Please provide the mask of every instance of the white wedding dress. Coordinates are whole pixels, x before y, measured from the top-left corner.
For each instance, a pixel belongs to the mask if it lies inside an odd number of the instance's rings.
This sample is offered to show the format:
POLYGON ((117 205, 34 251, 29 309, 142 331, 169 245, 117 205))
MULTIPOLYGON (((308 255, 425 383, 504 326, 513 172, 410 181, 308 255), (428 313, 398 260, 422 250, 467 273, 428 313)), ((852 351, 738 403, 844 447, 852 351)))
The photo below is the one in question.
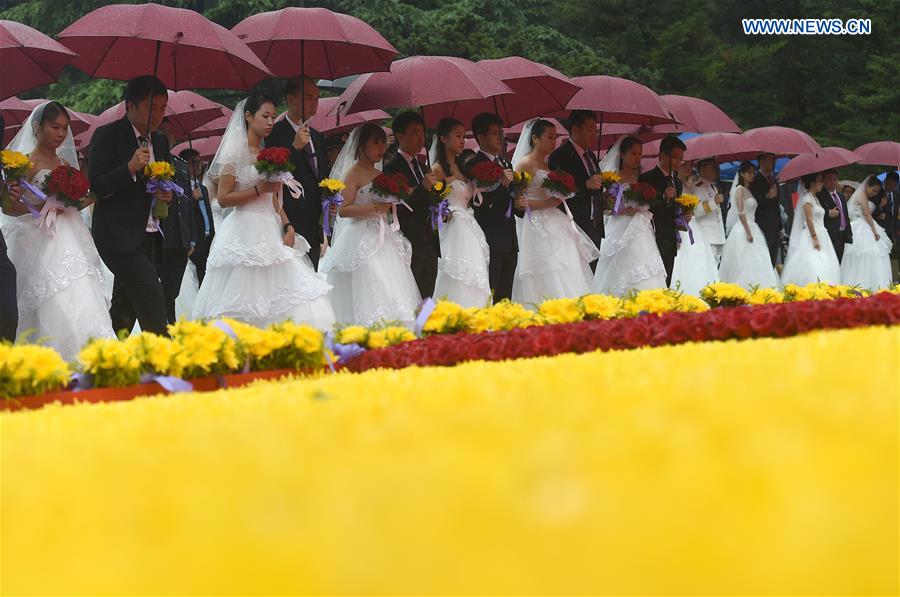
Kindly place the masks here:
MULTIPOLYGON (((109 302, 104 292, 105 285, 102 263, 90 233, 77 209, 72 206, 57 212, 52 234, 46 227, 39 228, 37 219, 28 214, 17 217, 2 216, 2 231, 8 246, 8 255, 16 268, 17 300, 19 315, 17 338, 27 337, 30 342, 38 342, 54 348, 66 361, 74 361, 78 353, 91 338, 115 338, 109 313, 109 302)), ((51 170, 45 169, 36 173, 31 182, 37 189, 51 170)), ((28 197, 34 205, 39 200, 34 197, 28 197)))
MULTIPOLYGON (((742 194, 745 216, 753 238, 753 242, 748 242, 743 225, 738 220, 728 234, 719 270, 719 276, 722 282, 735 283, 749 290, 753 286, 775 288, 779 286, 778 275, 772 265, 766 241, 761 229, 755 221, 757 202, 746 188, 742 186, 734 192, 742 194)), ((737 209, 737 203, 733 202, 733 209, 737 209)))
POLYGON ((435 298, 448 300, 467 308, 486 306, 490 301, 491 292, 488 273, 489 257, 489 250, 484 233, 474 217, 474 212, 468 207, 474 193, 471 185, 458 179, 450 183, 450 193, 447 198, 452 216, 439 232, 441 256, 438 261, 438 270, 434 294, 435 298))
MULTIPOLYGON (((335 322, 334 312, 329 301, 330 286, 316 274, 306 254, 310 245, 297 234, 294 249, 283 244, 282 223, 274 205, 272 193, 265 193, 245 204, 238 206, 219 225, 208 256, 206 275, 195 299, 192 311, 192 319, 227 317, 261 328, 290 319, 297 323, 306 323, 322 330, 329 330, 335 322)), ((253 189, 253 169, 240 174, 236 179, 235 190, 253 189)))
MULTIPOLYGON (((421 298, 410 268, 412 253, 410 242, 398 231, 392 230, 385 215, 373 215, 369 217, 337 218, 330 246, 320 261, 319 271, 327 276, 328 281, 333 287, 333 303, 338 323, 370 326, 383 322, 396 322, 412 328, 415 320, 415 313, 421 298)), ((367 205, 373 202, 370 182, 358 190, 354 204, 367 205)))
POLYGON ((632 216, 624 214, 610 216, 606 223, 605 236, 600 248, 600 256, 595 271, 591 288, 592 292, 617 296, 625 296, 632 290, 646 290, 666 287, 666 271, 657 246, 652 221, 653 217, 646 206, 642 206, 623 198, 622 207, 632 207, 639 211, 632 216))
POLYGON ((840 265, 830 237, 824 225, 825 210, 816 198, 808 192, 804 192, 795 210, 795 218, 802 218, 793 229, 787 257, 783 269, 781 279, 784 284, 794 284, 799 286, 819 282, 839 285, 841 277, 840 265), (812 206, 813 222, 820 249, 815 249, 806 219, 804 206, 808 203, 812 206))
MULTIPOLYGON (((516 222, 519 247, 519 253, 512 293, 512 301, 533 307, 548 299, 580 297, 591 292, 592 275, 589 264, 600 256, 600 252, 591 240, 565 212, 554 207, 545 209, 533 209, 516 222)), ((549 171, 539 169, 524 192, 526 199, 533 200, 547 199, 547 195, 542 185, 549 171)))
MULTIPOLYGON (((840 268, 841 283, 871 290, 890 287, 892 282, 892 274, 890 258, 892 243, 883 230, 878 226, 879 240, 876 241, 872 230, 864 217, 860 201, 868 201, 869 213, 875 212, 875 204, 864 197, 864 193, 855 193, 848 205, 848 212, 852 234, 852 242, 845 245, 844 253, 840 268)), ((866 187, 865 183, 859 186, 862 190, 866 187)))
POLYGON ((719 275, 718 266, 711 246, 706 242, 702 228, 688 223, 693 232, 694 242, 691 243, 690 235, 684 231, 679 231, 681 241, 674 262, 671 288, 676 288, 687 295, 700 296, 700 292, 706 285, 719 282, 719 275))

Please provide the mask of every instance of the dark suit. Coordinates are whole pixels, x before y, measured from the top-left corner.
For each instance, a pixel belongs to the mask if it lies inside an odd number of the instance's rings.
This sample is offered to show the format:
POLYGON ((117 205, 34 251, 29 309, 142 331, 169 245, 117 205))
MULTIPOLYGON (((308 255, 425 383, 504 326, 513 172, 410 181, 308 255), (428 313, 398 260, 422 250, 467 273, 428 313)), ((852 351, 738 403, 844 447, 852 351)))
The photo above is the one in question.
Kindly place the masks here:
POLYGON ((321 190, 317 184, 329 176, 330 169, 324 136, 314 129, 309 128, 313 148, 308 144, 303 151, 296 150, 293 145, 296 132, 286 117, 276 123, 270 135, 266 140, 266 147, 283 147, 290 150, 294 178, 302 185, 304 192, 300 199, 293 198, 286 186, 283 192, 283 200, 284 210, 295 230, 306 239, 310 246, 309 257, 314 267, 317 267, 320 254, 320 244, 322 240, 322 205, 321 190))
POLYGON ((896 240, 896 227, 898 203, 900 203, 900 194, 896 189, 891 192, 884 190, 873 200, 877 203, 875 211, 872 215, 875 220, 885 231, 888 236, 892 241, 896 240), (886 205, 882 206, 881 202, 886 199, 886 205))
POLYGON ((197 239, 194 251, 189 258, 196 267, 198 282, 202 284, 206 271, 206 263, 215 233, 215 229, 208 190, 205 185, 200 184, 199 189, 202 197, 198 200, 193 199, 193 195, 190 189, 185 193, 190 197, 194 212, 193 220, 195 225, 194 235, 197 239))
POLYGON ((839 191, 834 191, 834 195, 838 198, 839 206, 830 192, 823 189, 817 196, 821 205, 826 211, 824 221, 825 226, 834 247, 837 256, 840 262, 843 255, 845 243, 852 243, 852 236, 846 200, 839 191), (841 218, 840 213, 836 216, 831 216, 829 211, 839 207, 843 214, 845 226, 844 230, 840 229, 841 218))
MULTIPOLYGON (((0 340, 15 341, 18 318, 16 292, 16 269, 8 258, 6 242, 0 231, 0 340)), ((0 115, 0 148, 5 146, 4 132, 5 122, 0 115)), ((4 184, 1 179, 0 184, 4 184)))
MULTIPOLYGON (((603 218, 602 198, 601 191, 593 191, 588 189, 586 185, 589 173, 581 156, 572 142, 568 140, 550 154, 548 164, 550 170, 564 170, 574 177, 576 185, 576 195, 567 201, 575 221, 593 241, 598 248, 605 233, 603 218)), ((599 172, 599 163, 593 152, 588 151, 588 156, 596 171, 599 172)), ((592 271, 596 268, 596 260, 590 264, 592 271)), ((562 204, 559 209, 564 210, 562 204)))
MULTIPOLYGON (((194 202, 186 196, 173 196, 173 200, 169 205, 169 212, 167 217, 160 220, 160 228, 163 234, 162 249, 157 256, 157 270, 165 295, 167 319, 168 323, 175 323, 175 302, 179 294, 191 247, 197 244, 196 227, 194 221, 194 202)), ((185 195, 190 193, 190 177, 187 163, 179 157, 173 155, 172 160, 176 171, 175 182, 185 190, 185 195)))
POLYGON ((777 180, 772 176, 771 181, 763 174, 758 171, 750 187, 750 191, 758 203, 755 218, 765 237, 770 254, 771 262, 774 267, 780 242, 782 226, 778 195, 772 199, 767 196, 772 185, 777 185, 777 180))
POLYGON ((675 222, 677 216, 676 201, 665 199, 663 195, 667 187, 671 186, 673 178, 676 191, 675 197, 682 195, 682 182, 677 177, 665 174, 657 165, 651 170, 641 175, 638 180, 652 185, 657 191, 657 198, 651 202, 650 210, 653 216, 653 223, 655 230, 656 242, 667 273, 667 285, 671 284, 671 280, 677 248, 678 231, 675 222))
MULTIPOLYGON (((514 212, 521 218, 521 214, 512 210, 514 198, 508 187, 501 185, 495 191, 483 193, 483 203, 479 206, 473 205, 474 214, 485 235, 490 250, 489 273, 489 281, 493 294, 494 302, 511 298, 512 288, 517 262, 518 245, 514 212)), ((479 163, 492 160, 489 156, 480 151, 468 163, 469 169, 479 163)), ((501 167, 511 168, 509 162, 499 157, 501 167)))
MULTIPOLYGON (((115 277, 110 313, 114 330, 131 330, 136 317, 144 331, 166 334, 166 308, 164 291, 156 271, 156 255, 162 248, 162 238, 159 233, 146 233, 151 207, 151 195, 146 192, 146 180, 140 175, 134 179, 126 166, 139 146, 133 128, 126 116, 119 120, 97 129, 92 139, 89 160, 89 176, 91 187, 97 198, 93 213, 92 232, 99 254, 115 277)), ((156 161, 172 161, 165 135, 155 132, 152 136, 153 156, 156 161)))
MULTIPOLYGON (((434 290, 437 273, 437 264, 440 254, 439 237, 437 232, 433 230, 430 219, 429 208, 430 203, 429 192, 419 183, 420 177, 415 175, 405 158, 399 151, 391 160, 384 163, 383 172, 387 174, 402 173, 413 188, 413 192, 407 200, 413 212, 402 206, 398 207, 398 216, 402 232, 412 244, 412 257, 411 268, 422 298, 432 297, 434 290)), ((418 163, 423 177, 427 172, 427 168, 418 163)))

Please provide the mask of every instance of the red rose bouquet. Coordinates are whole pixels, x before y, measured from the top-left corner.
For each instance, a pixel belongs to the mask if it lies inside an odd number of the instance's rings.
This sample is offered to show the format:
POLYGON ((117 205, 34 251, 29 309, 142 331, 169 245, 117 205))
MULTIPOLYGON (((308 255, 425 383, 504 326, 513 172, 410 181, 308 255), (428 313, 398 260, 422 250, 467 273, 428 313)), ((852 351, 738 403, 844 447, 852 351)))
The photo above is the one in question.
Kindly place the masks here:
POLYGON ((652 200, 656 198, 657 194, 655 187, 654 187, 648 183, 640 182, 629 184, 629 187, 624 190, 623 195, 630 201, 639 205, 645 206, 649 206, 652 200))
POLYGON ((484 161, 478 163, 471 168, 469 172, 469 176, 479 191, 490 192, 494 190, 499 186, 503 173, 503 168, 497 164, 491 161, 484 161))
POLYGON ((560 170, 556 170, 548 173, 542 184, 542 187, 550 197, 561 200, 569 199, 575 194, 576 188, 574 177, 567 172, 560 170))
POLYGON ((83 200, 89 196, 89 180, 78 169, 67 165, 59 165, 43 180, 42 189, 48 196, 52 196, 64 207, 71 207, 81 208, 83 200))
POLYGON ((282 147, 271 147, 260 150, 254 165, 261 178, 268 182, 280 182, 289 188, 291 196, 298 200, 303 194, 303 188, 294 178, 292 174, 292 164, 290 160, 290 150, 282 147))
POLYGON ((377 196, 384 199, 382 202, 387 203, 398 203, 403 202, 410 194, 412 190, 405 176, 399 172, 390 175, 382 173, 375 178, 372 183, 372 192, 377 196))

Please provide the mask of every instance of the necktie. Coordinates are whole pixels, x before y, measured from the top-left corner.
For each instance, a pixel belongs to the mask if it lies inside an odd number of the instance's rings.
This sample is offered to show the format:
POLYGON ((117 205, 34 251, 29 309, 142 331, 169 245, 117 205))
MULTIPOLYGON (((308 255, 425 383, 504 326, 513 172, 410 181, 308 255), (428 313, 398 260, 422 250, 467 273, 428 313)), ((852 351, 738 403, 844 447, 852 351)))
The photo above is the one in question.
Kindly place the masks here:
POLYGON ((836 207, 839 212, 840 219, 840 223, 839 230, 843 231, 846 227, 846 223, 841 201, 838 196, 836 191, 832 191, 831 195, 835 203, 836 207))
MULTIPOLYGON (((602 211, 597 191, 588 190, 588 195, 590 199, 591 209, 591 219, 596 226, 602 217, 602 211)), ((597 174, 597 168, 593 161, 593 155, 590 150, 584 150, 583 157, 587 165, 588 176, 591 177, 597 174)))
POLYGON ((590 150, 586 150, 583 155, 585 161, 587 165, 588 173, 589 176, 594 176, 597 172, 597 168, 593 161, 593 155, 590 150))
POLYGON ((410 161, 412 171, 417 183, 421 184, 424 176, 417 158, 413 156, 410 161))

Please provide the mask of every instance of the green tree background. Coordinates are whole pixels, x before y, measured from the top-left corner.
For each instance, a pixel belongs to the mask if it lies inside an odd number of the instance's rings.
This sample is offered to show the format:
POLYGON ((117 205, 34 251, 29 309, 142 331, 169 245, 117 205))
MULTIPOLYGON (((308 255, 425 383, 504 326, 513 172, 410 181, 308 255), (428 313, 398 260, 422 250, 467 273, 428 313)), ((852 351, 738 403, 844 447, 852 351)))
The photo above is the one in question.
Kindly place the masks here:
MULTIPOLYGON (((680 2, 642 2, 619 0, 306 0, 170 0, 164 4, 194 9, 229 29, 248 15, 292 5, 321 6, 360 17, 381 32, 404 56, 422 54, 461 56, 473 60, 518 55, 553 66, 569 76, 604 74, 635 79, 658 92, 703 97, 724 109, 743 129, 774 124, 799 128, 812 134, 822 145, 838 145, 851 148, 872 140, 900 138, 900 32, 897 28, 900 0, 876 0, 684 0, 680 2), (745 36, 741 28, 742 17, 800 18, 871 18, 872 35, 852 36, 745 36)), ((0 18, 21 21, 53 36, 86 12, 108 3, 95 0, 26 0, 0 2, 0 18)), ((58 83, 29 92, 25 97, 52 97, 77 110, 97 113, 121 99, 122 83, 91 79, 69 68, 58 83)), ((238 93, 202 90, 205 95, 229 105, 237 102, 238 93)))

